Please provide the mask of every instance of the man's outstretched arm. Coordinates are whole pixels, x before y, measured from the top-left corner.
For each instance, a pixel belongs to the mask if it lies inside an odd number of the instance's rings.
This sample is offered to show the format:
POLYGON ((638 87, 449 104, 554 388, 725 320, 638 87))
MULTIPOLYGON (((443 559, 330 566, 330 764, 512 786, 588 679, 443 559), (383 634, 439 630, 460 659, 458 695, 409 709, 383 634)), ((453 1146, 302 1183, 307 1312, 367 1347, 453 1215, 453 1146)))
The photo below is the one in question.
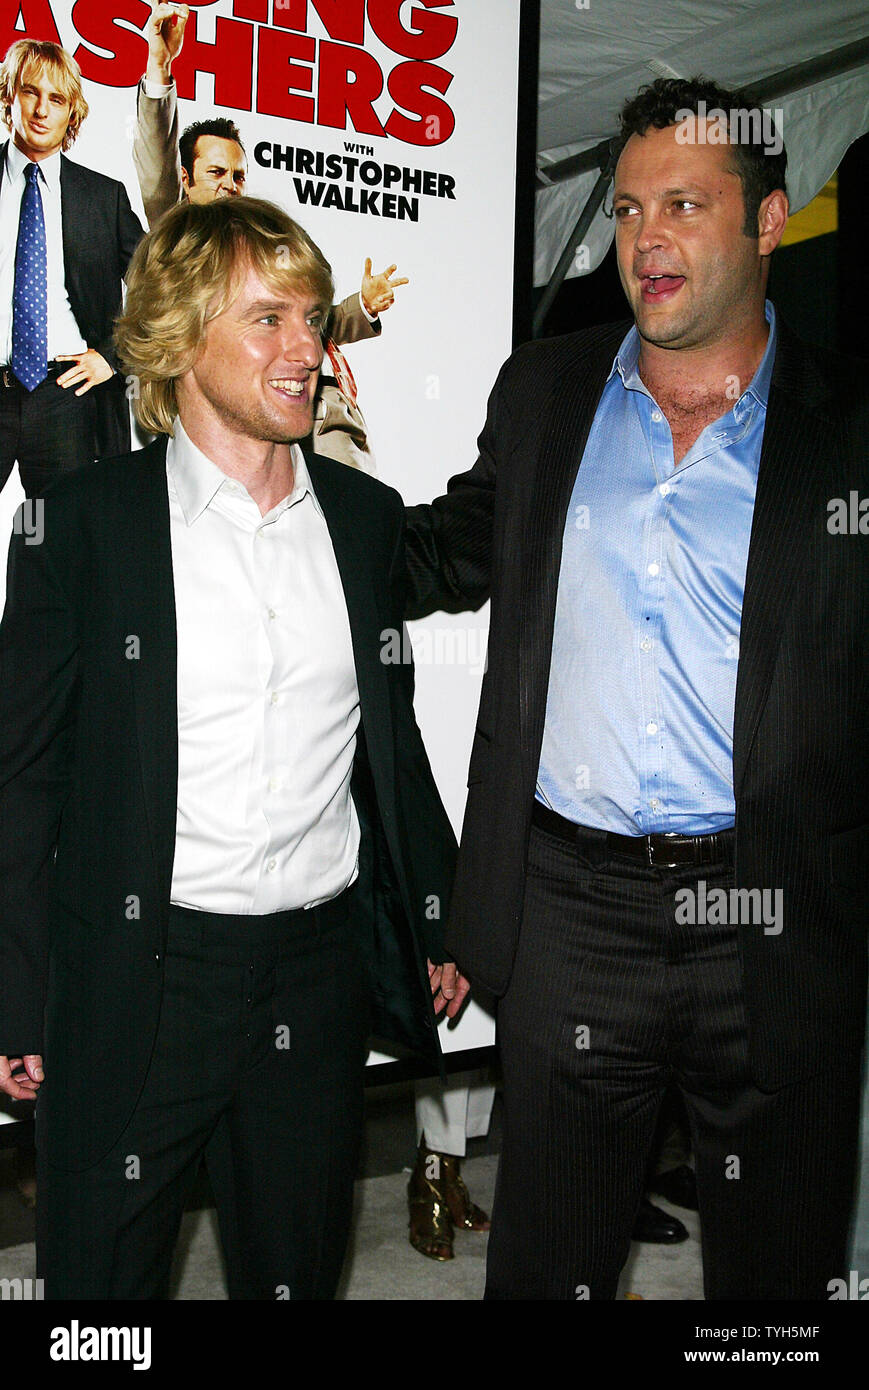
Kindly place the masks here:
POLYGON ((382 326, 379 315, 389 309, 394 302, 395 290, 409 282, 408 278, 394 276, 395 264, 390 265, 384 272, 373 273, 371 258, 366 258, 360 290, 332 307, 328 329, 330 337, 340 346, 379 335, 382 326))
POLYGON ((133 160, 149 228, 165 212, 179 202, 182 192, 177 95, 172 73, 172 63, 180 51, 188 15, 187 7, 161 3, 154 6, 146 28, 149 55, 145 76, 137 90, 137 114, 133 150, 133 160))
POLYGON ((479 609, 490 594, 497 463, 502 435, 510 426, 504 384, 509 361, 502 369, 489 398, 486 422, 478 440, 478 458, 471 469, 450 479, 446 493, 430 503, 406 507, 406 539, 407 591, 406 620, 421 618, 437 611, 454 613, 479 609))

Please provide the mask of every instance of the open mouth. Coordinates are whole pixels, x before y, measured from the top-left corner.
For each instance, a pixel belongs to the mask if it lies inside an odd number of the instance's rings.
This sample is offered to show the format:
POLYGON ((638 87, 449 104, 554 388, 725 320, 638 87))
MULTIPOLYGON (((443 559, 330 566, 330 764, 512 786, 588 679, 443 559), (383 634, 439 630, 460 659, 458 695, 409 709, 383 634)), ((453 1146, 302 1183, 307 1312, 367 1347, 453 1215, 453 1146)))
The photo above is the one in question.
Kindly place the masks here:
POLYGON ((659 301, 669 297, 680 289, 685 280, 684 276, 659 273, 655 273, 640 276, 643 299, 650 301, 655 300, 659 301))
POLYGON ((269 381, 269 385, 274 389, 284 395, 297 400, 306 396, 307 390, 307 381, 293 378, 287 379, 274 379, 269 381))

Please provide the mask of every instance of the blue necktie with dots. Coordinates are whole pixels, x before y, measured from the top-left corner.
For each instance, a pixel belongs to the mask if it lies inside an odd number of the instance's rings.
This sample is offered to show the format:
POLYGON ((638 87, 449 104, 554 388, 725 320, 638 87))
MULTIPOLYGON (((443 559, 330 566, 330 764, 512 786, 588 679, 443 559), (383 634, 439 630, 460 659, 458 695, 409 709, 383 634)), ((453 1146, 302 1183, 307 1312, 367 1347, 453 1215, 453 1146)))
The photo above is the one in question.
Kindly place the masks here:
POLYGON ((28 391, 34 390, 47 376, 47 259, 45 227, 37 163, 29 162, 25 171, 25 188, 21 204, 15 262, 13 297, 12 352, 11 365, 15 376, 28 391))

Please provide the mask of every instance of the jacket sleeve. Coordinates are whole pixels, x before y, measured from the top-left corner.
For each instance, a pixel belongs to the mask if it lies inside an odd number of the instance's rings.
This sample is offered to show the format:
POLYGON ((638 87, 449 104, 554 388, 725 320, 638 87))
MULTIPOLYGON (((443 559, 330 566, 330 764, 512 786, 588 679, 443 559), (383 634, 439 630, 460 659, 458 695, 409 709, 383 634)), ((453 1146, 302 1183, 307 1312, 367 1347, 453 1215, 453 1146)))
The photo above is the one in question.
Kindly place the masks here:
POLYGON ((78 638, 47 535, 38 543, 21 533, 19 510, 10 549, 5 610, 0 631, 0 853, 0 1053, 17 1056, 42 1052, 42 1023, 47 973, 52 870, 60 820, 69 792, 78 680, 78 638))
POLYGON ((379 316, 372 322, 366 315, 361 306, 359 293, 358 291, 332 307, 329 320, 328 334, 338 346, 379 336, 381 330, 381 320, 379 316))
POLYGON ((450 479, 446 493, 430 503, 411 506, 406 509, 407 619, 418 619, 437 611, 453 613, 479 609, 489 596, 497 464, 497 458, 508 422, 504 383, 509 361, 502 369, 490 395, 486 421, 478 440, 478 458, 471 469, 450 479))
POLYGON ((133 159, 148 225, 152 227, 160 216, 180 200, 182 191, 177 94, 174 81, 170 93, 160 97, 149 97, 141 80, 137 92, 137 111, 133 150, 133 159))
MULTIPOLYGON (((394 705, 398 728, 397 753, 402 805, 405 813, 401 827, 402 845, 412 887, 411 905, 414 929, 424 955, 437 964, 451 959, 444 946, 444 932, 455 870, 456 842, 449 819, 440 797, 414 709, 415 673, 410 643, 402 638, 402 660, 389 665, 389 670, 401 688, 394 705)), ((395 547, 390 568, 390 604, 396 627, 400 627, 400 616, 406 605, 406 581, 404 521, 399 507, 395 547)))
MULTIPOLYGON (((122 277, 124 277, 135 249, 144 234, 143 229, 137 216, 133 211, 124 185, 118 181, 116 185, 115 229, 118 262, 122 277)), ((89 343, 89 347, 94 347, 117 372, 118 368, 117 351, 115 345, 112 324, 107 334, 94 343, 89 343)))

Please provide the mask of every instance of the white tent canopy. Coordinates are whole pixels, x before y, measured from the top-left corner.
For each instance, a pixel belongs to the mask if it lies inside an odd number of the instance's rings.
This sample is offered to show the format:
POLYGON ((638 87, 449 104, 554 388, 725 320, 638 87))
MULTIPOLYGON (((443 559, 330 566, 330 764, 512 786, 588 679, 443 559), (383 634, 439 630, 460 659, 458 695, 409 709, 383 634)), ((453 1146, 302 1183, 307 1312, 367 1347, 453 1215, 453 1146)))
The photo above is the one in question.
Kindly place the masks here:
MULTIPOLYGON (((662 0, 642 6, 635 0, 541 0, 540 76, 538 110, 538 166, 541 173, 564 158, 591 149, 617 132, 618 112, 624 100, 657 76, 693 77, 700 73, 727 87, 747 87, 804 62, 845 49, 869 34, 867 0, 662 0)), ((830 178, 851 142, 869 129, 869 65, 808 83, 789 94, 764 102, 781 114, 780 124, 788 154, 788 186, 793 212, 806 205, 830 178)), ((538 190, 536 207, 535 284, 547 284, 599 174, 596 168, 538 190)), ((569 269, 568 276, 595 269, 612 241, 613 227, 606 198, 581 241, 589 253, 569 269)))

